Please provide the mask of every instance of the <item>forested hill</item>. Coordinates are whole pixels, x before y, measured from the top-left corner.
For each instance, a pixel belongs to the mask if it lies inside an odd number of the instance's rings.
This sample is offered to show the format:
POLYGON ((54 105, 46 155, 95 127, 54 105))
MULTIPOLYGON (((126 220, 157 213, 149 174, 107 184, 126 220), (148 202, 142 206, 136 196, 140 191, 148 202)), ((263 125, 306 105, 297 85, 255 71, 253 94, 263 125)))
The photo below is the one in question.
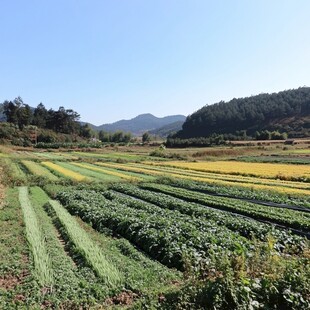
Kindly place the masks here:
POLYGON ((310 87, 302 87, 297 89, 283 91, 278 93, 268 94, 264 94, 243 98, 233 99, 228 102, 220 102, 209 106, 205 106, 191 115, 187 117, 182 129, 173 137, 184 139, 202 137, 208 137, 221 134, 226 138, 237 138, 241 136, 254 137, 258 132, 267 131, 273 131, 286 132, 291 137, 305 137, 310 135, 310 87))

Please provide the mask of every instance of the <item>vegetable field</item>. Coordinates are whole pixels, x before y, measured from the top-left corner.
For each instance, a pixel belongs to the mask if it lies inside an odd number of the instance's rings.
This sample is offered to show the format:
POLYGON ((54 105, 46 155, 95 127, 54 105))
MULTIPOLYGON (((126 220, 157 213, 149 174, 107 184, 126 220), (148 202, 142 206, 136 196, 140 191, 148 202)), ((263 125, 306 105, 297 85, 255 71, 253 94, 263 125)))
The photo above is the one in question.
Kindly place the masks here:
POLYGON ((169 160, 139 152, 33 152, 11 151, 0 157, 2 173, 1 183, 5 197, 0 209, 0 309, 113 309, 117 308, 136 309, 310 309, 310 160, 299 163, 226 160, 222 159, 210 161, 169 160))

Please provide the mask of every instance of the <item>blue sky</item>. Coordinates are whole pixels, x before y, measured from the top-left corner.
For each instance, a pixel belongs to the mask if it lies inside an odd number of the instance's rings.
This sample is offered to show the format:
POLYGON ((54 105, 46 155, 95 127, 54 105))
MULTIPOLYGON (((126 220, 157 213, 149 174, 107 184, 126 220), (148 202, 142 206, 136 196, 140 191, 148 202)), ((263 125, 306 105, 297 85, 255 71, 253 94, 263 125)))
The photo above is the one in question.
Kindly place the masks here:
POLYGON ((122 119, 128 119, 142 113, 152 113, 157 116, 176 114, 190 114, 204 105, 234 98, 310 85, 310 0, 227 1, 187 0, 15 0, 0 0, 0 102, 21 96, 25 103, 35 106, 41 102, 48 108, 56 109, 60 106, 73 109, 80 113, 82 120, 91 122, 97 125, 122 119))

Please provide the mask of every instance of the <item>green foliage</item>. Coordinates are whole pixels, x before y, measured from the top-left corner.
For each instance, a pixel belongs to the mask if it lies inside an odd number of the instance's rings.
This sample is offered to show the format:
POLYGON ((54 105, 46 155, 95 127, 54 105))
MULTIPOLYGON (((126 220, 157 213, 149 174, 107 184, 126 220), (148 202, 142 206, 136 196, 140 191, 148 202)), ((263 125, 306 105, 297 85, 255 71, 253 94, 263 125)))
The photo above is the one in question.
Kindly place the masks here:
POLYGON ((96 132, 88 125, 90 124, 85 124, 80 127, 80 136, 85 138, 90 139, 90 138, 95 136, 96 134, 96 132))
POLYGON ((150 152, 149 156, 156 157, 171 159, 183 160, 186 159, 186 156, 181 154, 175 153, 166 152, 166 147, 163 145, 162 144, 159 148, 151 152, 150 152))
POLYGON ((103 229, 109 228, 115 233, 119 234, 137 245, 147 253, 166 265, 176 267, 182 270, 184 267, 183 255, 188 252, 195 253, 193 256, 205 255, 211 247, 216 247, 218 252, 223 248, 233 249, 235 246, 235 241, 247 247, 248 241, 223 227, 219 227, 212 222, 204 222, 202 226, 200 221, 193 219, 178 212, 162 209, 158 207, 129 198, 125 202, 120 194, 118 198, 112 193, 102 193, 113 201, 105 200, 102 195, 93 191, 73 191, 60 193, 57 196, 69 211, 74 214, 78 214, 84 221, 92 223, 93 227, 100 232, 103 229))
POLYGON ((286 140, 288 136, 286 132, 281 133, 278 131, 273 131, 271 132, 267 130, 264 130, 260 132, 258 131, 255 132, 255 136, 256 140, 286 140))
POLYGON ((255 251, 253 255, 245 259, 247 253, 241 252, 232 255, 228 252, 219 257, 214 255, 211 260, 201 260, 197 266, 188 268, 188 280, 185 286, 179 291, 168 294, 161 305, 160 309, 214 309, 223 310, 272 309, 308 309, 310 306, 310 300, 308 295, 310 291, 310 282, 309 280, 310 270, 307 257, 297 258, 291 257, 286 260, 282 260, 274 251, 272 247, 273 240, 266 244, 255 244, 255 251))
POLYGON ((0 160, 1 165, 3 169, 3 183, 10 186, 14 186, 25 185, 27 181, 27 177, 25 173, 21 168, 21 167, 17 162, 13 162, 11 159, 7 158, 0 160))
POLYGON ((8 122, 17 125, 21 131, 25 126, 26 126, 30 124, 32 119, 32 112, 30 106, 24 103, 21 97, 17 97, 12 101, 4 101, 3 104, 3 114, 5 114, 8 122))
POLYGON ((42 128, 50 129, 54 131, 69 134, 78 134, 81 126, 78 122, 80 115, 72 109, 65 109, 64 107, 60 107, 56 112, 52 109, 47 111, 43 104, 41 102, 33 111, 29 105, 23 103, 23 99, 19 97, 11 101, 3 101, 3 112, 6 116, 6 121, 13 124, 18 126, 21 131, 26 126, 32 124, 42 128))
POLYGON ((98 276, 108 285, 112 287, 116 287, 121 284, 122 280, 119 272, 115 266, 107 259, 99 247, 91 240, 83 229, 79 227, 75 219, 56 201, 50 200, 47 208, 52 209, 55 213, 60 223, 63 228, 65 233, 73 244, 75 245, 75 251, 78 252, 93 269, 98 276))
POLYGON ((35 145, 35 148, 44 149, 60 149, 58 148, 71 149, 90 148, 100 148, 103 146, 99 143, 94 143, 82 142, 78 143, 66 142, 58 142, 50 143, 40 142, 35 145))
POLYGON ((207 208, 201 204, 185 201, 184 200, 186 196, 182 200, 166 194, 160 193, 159 191, 153 192, 154 188, 151 183, 141 184, 142 189, 129 184, 118 184, 112 185, 112 188, 122 193, 157 205, 165 209, 176 210, 182 213, 199 219, 202 223, 207 220, 212 222, 216 225, 226 227, 232 231, 236 232, 249 239, 254 237, 263 241, 267 241, 267 237, 271 235, 278 240, 277 244, 277 248, 282 249, 291 243, 295 248, 303 245, 303 239, 299 237, 294 237, 288 232, 275 229, 269 225, 253 221, 253 220, 238 216, 234 214, 219 211, 215 209, 207 208))
POLYGON ((100 130, 99 133, 99 137, 100 141, 104 142, 121 143, 129 143, 133 138, 131 133, 129 132, 118 131, 114 132, 107 132, 103 130, 100 130))
POLYGON ((142 137, 142 141, 143 143, 147 143, 151 141, 151 137, 149 133, 148 132, 144 132, 146 133, 143 133, 142 137))
POLYGON ((35 276, 41 286, 50 286, 54 283, 53 272, 50 260, 45 245, 44 237, 41 232, 39 223, 28 196, 28 187, 19 187, 19 200, 23 211, 26 228, 26 236, 30 246, 32 253, 34 262, 35 272, 35 276))
POLYGON ((213 133, 210 137, 205 137, 185 138, 187 139, 176 137, 178 136, 168 136, 167 140, 165 144, 168 147, 205 147, 224 144, 225 140, 239 140, 243 139, 242 137, 235 135, 227 135, 217 134, 213 133))
POLYGON ((210 207, 243 215, 249 216, 255 219, 262 220, 266 220, 278 224, 282 224, 288 227, 303 230, 306 232, 310 232, 310 213, 296 211, 288 209, 281 209, 257 204, 236 199, 232 199, 224 197, 216 197, 201 193, 179 188, 156 184, 146 184, 145 188, 171 195, 185 200, 202 204, 210 207))
MULTIPOLYGON (((269 309, 306 309, 309 305, 309 280, 308 247, 302 238, 291 236, 288 232, 280 231, 272 237, 267 232, 273 233, 272 227, 242 218, 238 228, 238 218, 230 214, 208 209, 196 204, 191 204, 168 196, 139 189, 135 186, 123 184, 114 184, 113 191, 99 190, 73 190, 59 193, 57 196, 71 213, 78 215, 85 221, 91 223, 96 230, 105 232, 108 227, 113 233, 121 235, 135 244, 151 256, 169 266, 175 266, 184 270, 185 286, 161 296, 158 303, 153 303, 153 308, 168 309, 250 309, 260 308, 269 309), (248 229, 258 233, 265 233, 264 242, 249 238, 248 242, 223 226, 234 228, 234 218, 237 230, 248 229), (292 255, 301 244, 303 244, 298 253, 299 257, 292 255), (281 238, 282 233, 282 241, 275 240, 274 236, 281 238), (279 246, 283 242, 283 247, 279 246)), ((125 244, 119 244, 123 254, 135 257, 125 244)))
MULTIPOLYGON (((243 139, 242 134, 246 129, 246 136, 254 137, 256 131, 266 130, 271 131, 287 132, 290 137, 306 136, 310 135, 307 125, 309 121, 310 111, 309 105, 310 95, 310 87, 304 87, 293 90, 289 90, 271 94, 262 94, 250 97, 237 99, 235 98, 228 102, 221 102, 211 105, 206 106, 202 108, 188 117, 183 125, 183 129, 171 138, 169 144, 181 144, 181 141, 174 139, 187 139, 191 138, 197 141, 191 140, 187 143, 198 146, 199 142, 198 137, 210 138, 214 134, 218 135, 223 134, 224 140, 232 140, 233 136, 229 137, 230 134, 243 139), (285 118, 291 118, 290 124, 280 121, 285 118)), ((281 134, 281 139, 286 136, 281 134)), ((279 134, 278 136, 273 138, 279 138, 279 134)))
POLYGON ((20 206, 17 188, 12 188, 7 190, 4 204, 0 207, 0 276, 1 281, 0 298, 0 309, 22 309, 21 303, 25 303, 30 307, 39 289, 31 273, 33 269, 33 262, 31 254, 29 252, 28 246, 25 234, 25 227, 23 223, 23 214, 20 206))
POLYGON ((165 177, 161 177, 156 179, 157 183, 161 183, 164 184, 183 188, 207 193, 212 193, 224 196, 229 196, 237 198, 243 198, 252 200, 256 200, 264 202, 273 202, 281 204, 294 205, 299 206, 310 207, 310 199, 305 197, 303 198, 289 197, 284 194, 277 194, 269 192, 252 189, 247 189, 243 187, 233 186, 229 186, 210 184, 203 182, 187 180, 175 179, 165 177))

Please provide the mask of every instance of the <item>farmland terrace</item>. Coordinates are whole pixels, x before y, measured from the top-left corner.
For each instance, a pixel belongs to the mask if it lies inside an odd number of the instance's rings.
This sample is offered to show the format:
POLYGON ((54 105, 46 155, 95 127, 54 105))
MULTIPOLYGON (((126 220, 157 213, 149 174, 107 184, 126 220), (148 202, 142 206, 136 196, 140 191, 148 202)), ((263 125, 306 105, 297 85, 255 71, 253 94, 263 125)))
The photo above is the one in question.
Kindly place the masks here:
POLYGON ((229 147, 167 151, 146 148, 95 150, 84 152, 80 150, 52 151, 8 148, 0 150, 1 172, 0 254, 0 305, 1 309, 30 308, 56 308, 73 309, 102 307, 106 308, 199 309, 310 309, 310 282, 309 246, 310 232, 310 180, 309 149, 305 146, 279 148, 275 146, 260 148, 256 146, 236 149, 229 147))

